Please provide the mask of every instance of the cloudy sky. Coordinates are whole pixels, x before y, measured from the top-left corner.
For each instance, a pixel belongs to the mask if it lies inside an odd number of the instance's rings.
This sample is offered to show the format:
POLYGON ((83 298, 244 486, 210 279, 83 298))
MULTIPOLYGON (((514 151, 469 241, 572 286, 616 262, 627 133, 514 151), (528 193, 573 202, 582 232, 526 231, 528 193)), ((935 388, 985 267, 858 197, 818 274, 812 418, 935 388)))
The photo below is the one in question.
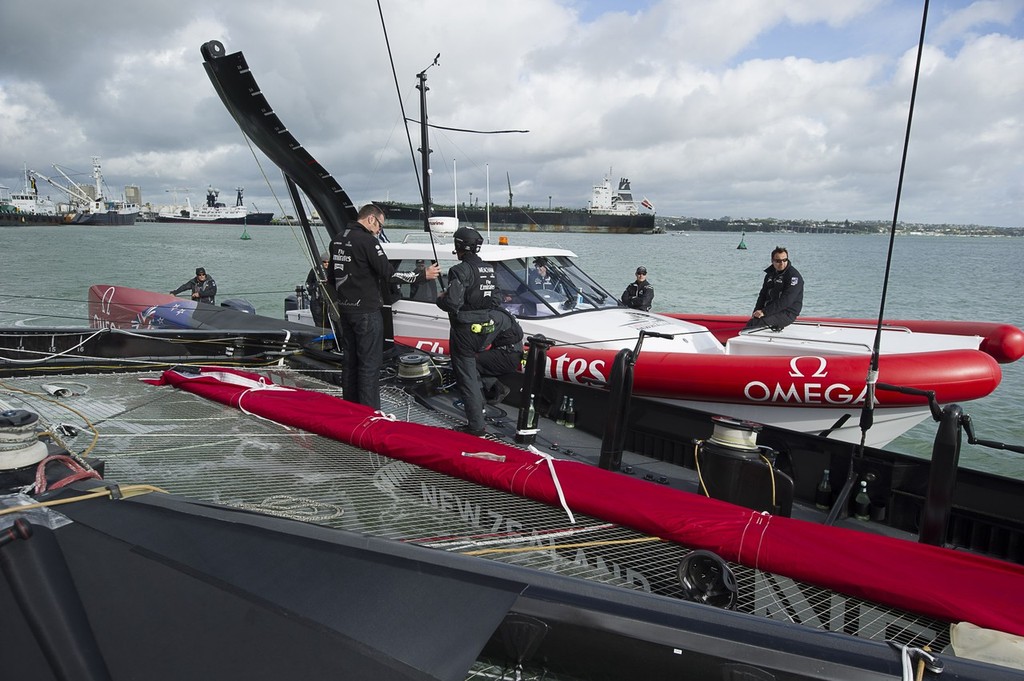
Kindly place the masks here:
MULTIPOLYGON (((200 201, 211 183, 231 201, 235 186, 245 186, 247 202, 280 214, 274 195, 286 200, 280 174, 260 153, 253 154, 217 97, 202 67, 200 45, 216 38, 231 52, 242 51, 269 101, 295 136, 331 171, 357 204, 379 199, 418 200, 419 192, 399 102, 409 118, 419 119, 416 74, 441 55, 429 72, 429 119, 434 125, 481 130, 528 130, 525 134, 483 135, 435 131, 431 139, 434 201, 487 197, 506 204, 509 180, 517 204, 586 206, 592 185, 608 175, 630 177, 637 197, 647 196, 660 215, 892 220, 924 0, 415 0, 249 0, 236 2, 131 0, 37 0, 0 3, 0 184, 20 189, 22 165, 54 176, 53 164, 88 175, 92 155, 101 157, 107 185, 117 193, 134 183, 154 206, 171 202, 171 189, 188 187, 200 201)), ((899 218, 907 221, 1024 227, 1024 3, 1019 0, 932 0, 899 218)))

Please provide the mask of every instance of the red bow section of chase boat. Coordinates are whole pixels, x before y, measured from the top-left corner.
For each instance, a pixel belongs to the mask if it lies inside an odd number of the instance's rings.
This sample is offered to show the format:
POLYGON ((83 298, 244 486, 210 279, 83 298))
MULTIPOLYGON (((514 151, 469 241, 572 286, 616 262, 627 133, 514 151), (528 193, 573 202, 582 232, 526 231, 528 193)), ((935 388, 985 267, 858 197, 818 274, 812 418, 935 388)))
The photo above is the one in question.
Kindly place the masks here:
MULTIPOLYGON (((643 396, 706 402, 769 405, 797 405, 840 408, 863 405, 866 398, 866 379, 870 362, 869 355, 821 356, 708 355, 644 350, 634 366, 633 393, 643 396)), ((999 385, 1002 373, 995 359, 983 351, 964 349, 880 356, 879 373, 887 383, 935 392, 937 401, 943 404, 973 400, 987 396, 999 385)), ((602 385, 607 383, 616 352, 559 345, 547 353, 546 376, 554 380, 579 384, 602 385)), ((925 402, 922 397, 881 390, 876 393, 876 404, 888 407, 919 406, 925 402)), ((447 341, 396 336, 397 342, 429 352, 448 353, 447 341)))

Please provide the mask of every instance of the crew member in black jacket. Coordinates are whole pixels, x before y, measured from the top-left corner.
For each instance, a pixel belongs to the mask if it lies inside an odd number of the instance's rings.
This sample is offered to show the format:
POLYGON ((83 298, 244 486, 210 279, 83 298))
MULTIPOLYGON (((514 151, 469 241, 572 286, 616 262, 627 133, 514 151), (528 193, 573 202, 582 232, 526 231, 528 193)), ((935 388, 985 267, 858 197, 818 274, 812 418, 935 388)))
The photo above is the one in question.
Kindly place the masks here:
POLYGON ((524 332, 515 317, 501 306, 493 310, 492 318, 495 325, 494 337, 489 348, 479 353, 476 359, 480 374, 485 398, 488 404, 499 404, 509 393, 511 389, 498 379, 502 376, 517 372, 523 360, 523 344, 524 332))
POLYGON ((744 328, 749 329, 768 327, 774 330, 780 330, 795 321, 802 309, 804 281, 801 275, 790 262, 787 249, 778 245, 771 253, 772 264, 764 270, 765 275, 762 287, 758 296, 752 316, 744 328))
POLYGON ((383 360, 384 325, 381 311, 388 284, 394 272, 377 238, 385 219, 384 211, 371 203, 360 208, 356 221, 348 224, 329 245, 330 265, 327 272, 328 283, 336 289, 339 302, 339 323, 344 353, 342 383, 344 398, 380 410, 379 375, 383 360))
MULTIPOLYGON (((310 269, 305 282, 305 288, 309 301, 309 307, 314 323, 318 327, 324 327, 325 313, 326 307, 329 303, 321 287, 321 283, 318 276, 317 268, 314 267, 310 269)), ((329 271, 330 259, 329 252, 325 251, 320 254, 322 267, 325 273, 329 271)))
POLYGON ((635 272, 636 280, 628 285, 624 291, 620 299, 623 304, 630 308, 646 311, 650 311, 654 296, 654 288, 647 280, 647 270, 645 266, 639 266, 635 272))
POLYGON ((173 296, 190 289, 192 299, 203 303, 214 304, 217 291, 217 285, 214 279, 208 275, 204 267, 197 267, 195 271, 196 276, 170 292, 173 296))
POLYGON ((466 413, 468 424, 458 430, 480 436, 486 432, 483 412, 484 403, 480 373, 477 364, 477 355, 491 344, 498 330, 495 321, 497 302, 496 293, 496 277, 493 265, 485 262, 477 254, 484 238, 472 228, 459 228, 454 235, 454 253, 460 262, 449 269, 447 290, 440 293, 436 304, 450 316, 450 350, 454 372, 466 413))

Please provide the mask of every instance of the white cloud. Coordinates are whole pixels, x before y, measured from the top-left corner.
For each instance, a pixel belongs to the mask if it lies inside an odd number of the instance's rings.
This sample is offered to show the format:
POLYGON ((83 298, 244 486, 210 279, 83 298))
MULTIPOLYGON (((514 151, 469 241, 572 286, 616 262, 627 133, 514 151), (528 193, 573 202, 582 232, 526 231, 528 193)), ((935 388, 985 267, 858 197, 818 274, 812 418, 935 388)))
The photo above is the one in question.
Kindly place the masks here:
MULTIPOLYGON (((449 202, 453 161, 457 162, 460 197, 483 196, 489 167, 492 201, 504 202, 506 172, 521 202, 585 206, 591 185, 609 171, 631 177, 635 191, 652 199, 661 214, 846 219, 891 217, 921 17, 916 3, 876 0, 836 3, 788 0, 619 2, 381 0, 407 118, 419 118, 415 76, 440 52, 440 65, 429 68, 429 117, 433 124, 476 129, 529 129, 529 134, 486 136, 433 132, 434 194, 449 202)), ((171 187, 246 186, 247 201, 272 203, 260 169, 204 73, 199 46, 216 38, 231 52, 242 50, 269 101, 299 140, 336 176, 357 203, 379 198, 416 199, 418 191, 376 4, 310 0, 297 7, 274 0, 211 5, 194 0, 165 3, 116 0, 88 8, 70 0, 43 0, 33 4, 3 3, 0 24, 17 27, 0 44, 0 183, 18 187, 22 163, 43 171, 52 163, 88 168, 89 156, 101 155, 109 185, 140 184, 145 198, 160 204, 171 187), (59 35, 58 26, 74 26, 74 39, 59 35)), ((1021 226, 1022 134, 1024 38, 1018 1, 958 2, 933 11, 912 136, 902 215, 907 220, 1021 226)), ((281 195, 279 173, 267 171, 281 195)))

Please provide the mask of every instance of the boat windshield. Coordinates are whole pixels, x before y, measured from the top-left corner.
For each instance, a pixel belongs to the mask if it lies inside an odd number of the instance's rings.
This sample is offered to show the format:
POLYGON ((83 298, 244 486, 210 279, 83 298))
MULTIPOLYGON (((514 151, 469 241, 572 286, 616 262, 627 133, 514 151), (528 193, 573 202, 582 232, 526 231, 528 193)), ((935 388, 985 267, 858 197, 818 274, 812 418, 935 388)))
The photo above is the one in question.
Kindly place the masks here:
MULTIPOLYGON (((574 263, 573 258, 563 255, 544 255, 491 261, 495 268, 500 304, 508 311, 520 318, 539 318, 557 316, 584 311, 622 306, 617 298, 604 289, 574 263)), ((458 261, 442 257, 440 282, 433 281, 416 284, 400 284, 397 298, 417 302, 434 303, 441 288, 447 288, 448 269, 458 261)), ((391 261, 396 271, 413 271, 422 268, 425 261, 421 259, 396 259, 391 261)))
POLYGON ((535 318, 557 316, 575 312, 604 308, 613 308, 620 305, 617 299, 598 284, 567 256, 543 256, 530 259, 524 258, 494 262, 497 279, 497 285, 502 307, 521 318, 535 318))

